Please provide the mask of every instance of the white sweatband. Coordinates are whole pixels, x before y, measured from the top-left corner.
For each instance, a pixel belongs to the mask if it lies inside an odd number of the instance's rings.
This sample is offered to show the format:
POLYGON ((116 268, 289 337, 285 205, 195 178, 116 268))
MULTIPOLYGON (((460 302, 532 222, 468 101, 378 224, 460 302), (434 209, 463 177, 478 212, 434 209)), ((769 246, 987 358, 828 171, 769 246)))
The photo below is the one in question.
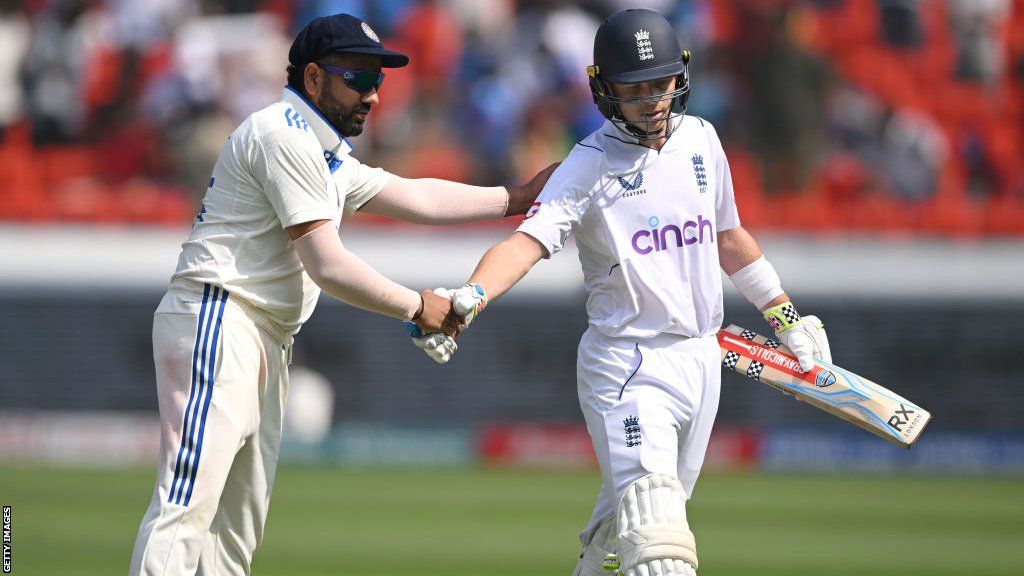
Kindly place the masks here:
POLYGON ((368 211, 388 217, 419 224, 455 224, 502 218, 507 211, 510 199, 508 190, 504 187, 481 187, 439 179, 407 179, 392 175, 388 182, 363 208, 368 211))
POLYGON ((327 223, 296 239, 292 242, 307 273, 319 287, 332 296, 353 306, 406 321, 410 321, 420 308, 421 298, 418 293, 385 277, 355 254, 345 249, 334 227, 327 223))
POLYGON ((757 259, 733 274, 729 277, 739 292, 760 310, 773 299, 785 293, 781 286, 781 281, 773 265, 762 255, 757 259))

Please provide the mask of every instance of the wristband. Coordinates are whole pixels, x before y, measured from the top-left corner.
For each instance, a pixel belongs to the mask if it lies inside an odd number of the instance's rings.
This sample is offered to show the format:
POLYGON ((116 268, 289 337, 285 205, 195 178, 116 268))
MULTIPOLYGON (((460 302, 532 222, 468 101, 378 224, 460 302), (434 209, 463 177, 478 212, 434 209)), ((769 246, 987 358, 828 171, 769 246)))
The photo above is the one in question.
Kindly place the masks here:
POLYGON ((488 303, 488 298, 486 293, 482 287, 477 283, 468 283, 465 285, 473 288, 475 292, 480 298, 479 302, 476 308, 476 313, 478 314, 485 308, 488 303))
POLYGON ((791 302, 785 302, 764 311, 764 318, 770 324, 777 334, 793 328, 800 322, 801 318, 791 302))
POLYGON ((783 290, 781 286, 781 281, 773 265, 763 256, 763 255, 752 262, 729 276, 737 290, 757 308, 760 309, 777 297, 783 294, 783 290))

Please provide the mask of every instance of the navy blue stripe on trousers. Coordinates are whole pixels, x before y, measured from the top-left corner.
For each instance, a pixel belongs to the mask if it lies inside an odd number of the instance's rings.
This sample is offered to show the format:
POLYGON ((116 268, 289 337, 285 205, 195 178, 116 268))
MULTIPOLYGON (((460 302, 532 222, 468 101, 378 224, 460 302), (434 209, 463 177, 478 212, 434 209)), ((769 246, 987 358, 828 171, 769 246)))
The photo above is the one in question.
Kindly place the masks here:
POLYGON ((201 456, 208 410, 211 402, 214 383, 214 374, 222 319, 229 294, 226 290, 223 290, 220 301, 220 306, 214 329, 208 365, 208 374, 206 392, 202 409, 199 430, 198 443, 188 483, 188 488, 185 494, 184 506, 188 506, 192 494, 196 476, 198 471, 201 456))
POLYGON ((200 354, 197 363, 193 363, 192 376, 193 382, 197 384, 192 387, 186 413, 189 424, 188 429, 188 434, 183 434, 182 440, 185 446, 182 472, 178 479, 178 485, 177 490, 171 493, 175 503, 180 504, 184 489, 184 484, 189 475, 189 471, 194 448, 200 400, 203 396, 205 384, 205 368, 213 318, 219 293, 219 287, 213 287, 211 297, 212 306, 209 307, 205 321, 201 323, 202 329, 200 340, 200 354))
POLYGON ((174 502, 176 488, 180 478, 183 456, 186 446, 186 440, 190 435, 189 417, 195 397, 196 387, 196 369, 209 299, 210 285, 205 283, 203 297, 198 320, 192 361, 191 386, 189 397, 183 419, 181 443, 177 456, 172 484, 169 492, 168 503, 174 502))
POLYGON ((197 469, 205 423, 212 391, 217 350, 223 313, 229 292, 218 287, 205 284, 203 301, 197 326, 196 341, 193 354, 190 395, 185 411, 181 443, 175 468, 175 472, 168 498, 169 503, 188 505, 197 469))

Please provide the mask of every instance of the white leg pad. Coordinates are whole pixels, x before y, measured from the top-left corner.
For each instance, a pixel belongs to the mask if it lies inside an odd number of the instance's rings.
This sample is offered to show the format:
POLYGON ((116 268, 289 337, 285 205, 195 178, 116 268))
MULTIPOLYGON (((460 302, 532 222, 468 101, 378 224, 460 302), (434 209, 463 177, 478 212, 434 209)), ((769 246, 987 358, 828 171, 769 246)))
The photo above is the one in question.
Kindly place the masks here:
POLYGON ((694 537, 688 526, 685 509, 686 497, 680 482, 674 477, 661 474, 652 474, 640 478, 627 489, 620 502, 617 513, 618 542, 617 551, 621 564, 621 569, 625 576, 693 576, 698 565, 694 537))
POLYGON ((615 553, 617 534, 614 516, 609 516, 597 528, 584 548, 579 561, 572 576, 611 576, 611 572, 604 568, 604 562, 607 556, 615 553))

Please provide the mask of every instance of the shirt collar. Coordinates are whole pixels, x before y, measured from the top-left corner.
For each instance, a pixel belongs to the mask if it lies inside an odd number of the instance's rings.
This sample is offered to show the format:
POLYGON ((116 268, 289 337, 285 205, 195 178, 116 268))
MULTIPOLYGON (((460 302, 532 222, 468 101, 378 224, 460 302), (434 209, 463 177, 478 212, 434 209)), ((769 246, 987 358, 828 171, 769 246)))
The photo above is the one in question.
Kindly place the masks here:
POLYGON ((312 129, 315 136, 324 150, 338 156, 351 152, 352 147, 348 140, 342 136, 312 103, 292 87, 286 86, 283 91, 281 100, 291 105, 296 112, 303 117, 312 129))
POLYGON ((683 116, 679 116, 675 121, 672 133, 662 149, 658 152, 639 143, 638 139, 621 131, 611 122, 606 120, 600 131, 602 143, 609 169, 616 175, 627 174, 641 170, 661 153, 672 150, 682 140, 677 133, 682 129, 683 116))

